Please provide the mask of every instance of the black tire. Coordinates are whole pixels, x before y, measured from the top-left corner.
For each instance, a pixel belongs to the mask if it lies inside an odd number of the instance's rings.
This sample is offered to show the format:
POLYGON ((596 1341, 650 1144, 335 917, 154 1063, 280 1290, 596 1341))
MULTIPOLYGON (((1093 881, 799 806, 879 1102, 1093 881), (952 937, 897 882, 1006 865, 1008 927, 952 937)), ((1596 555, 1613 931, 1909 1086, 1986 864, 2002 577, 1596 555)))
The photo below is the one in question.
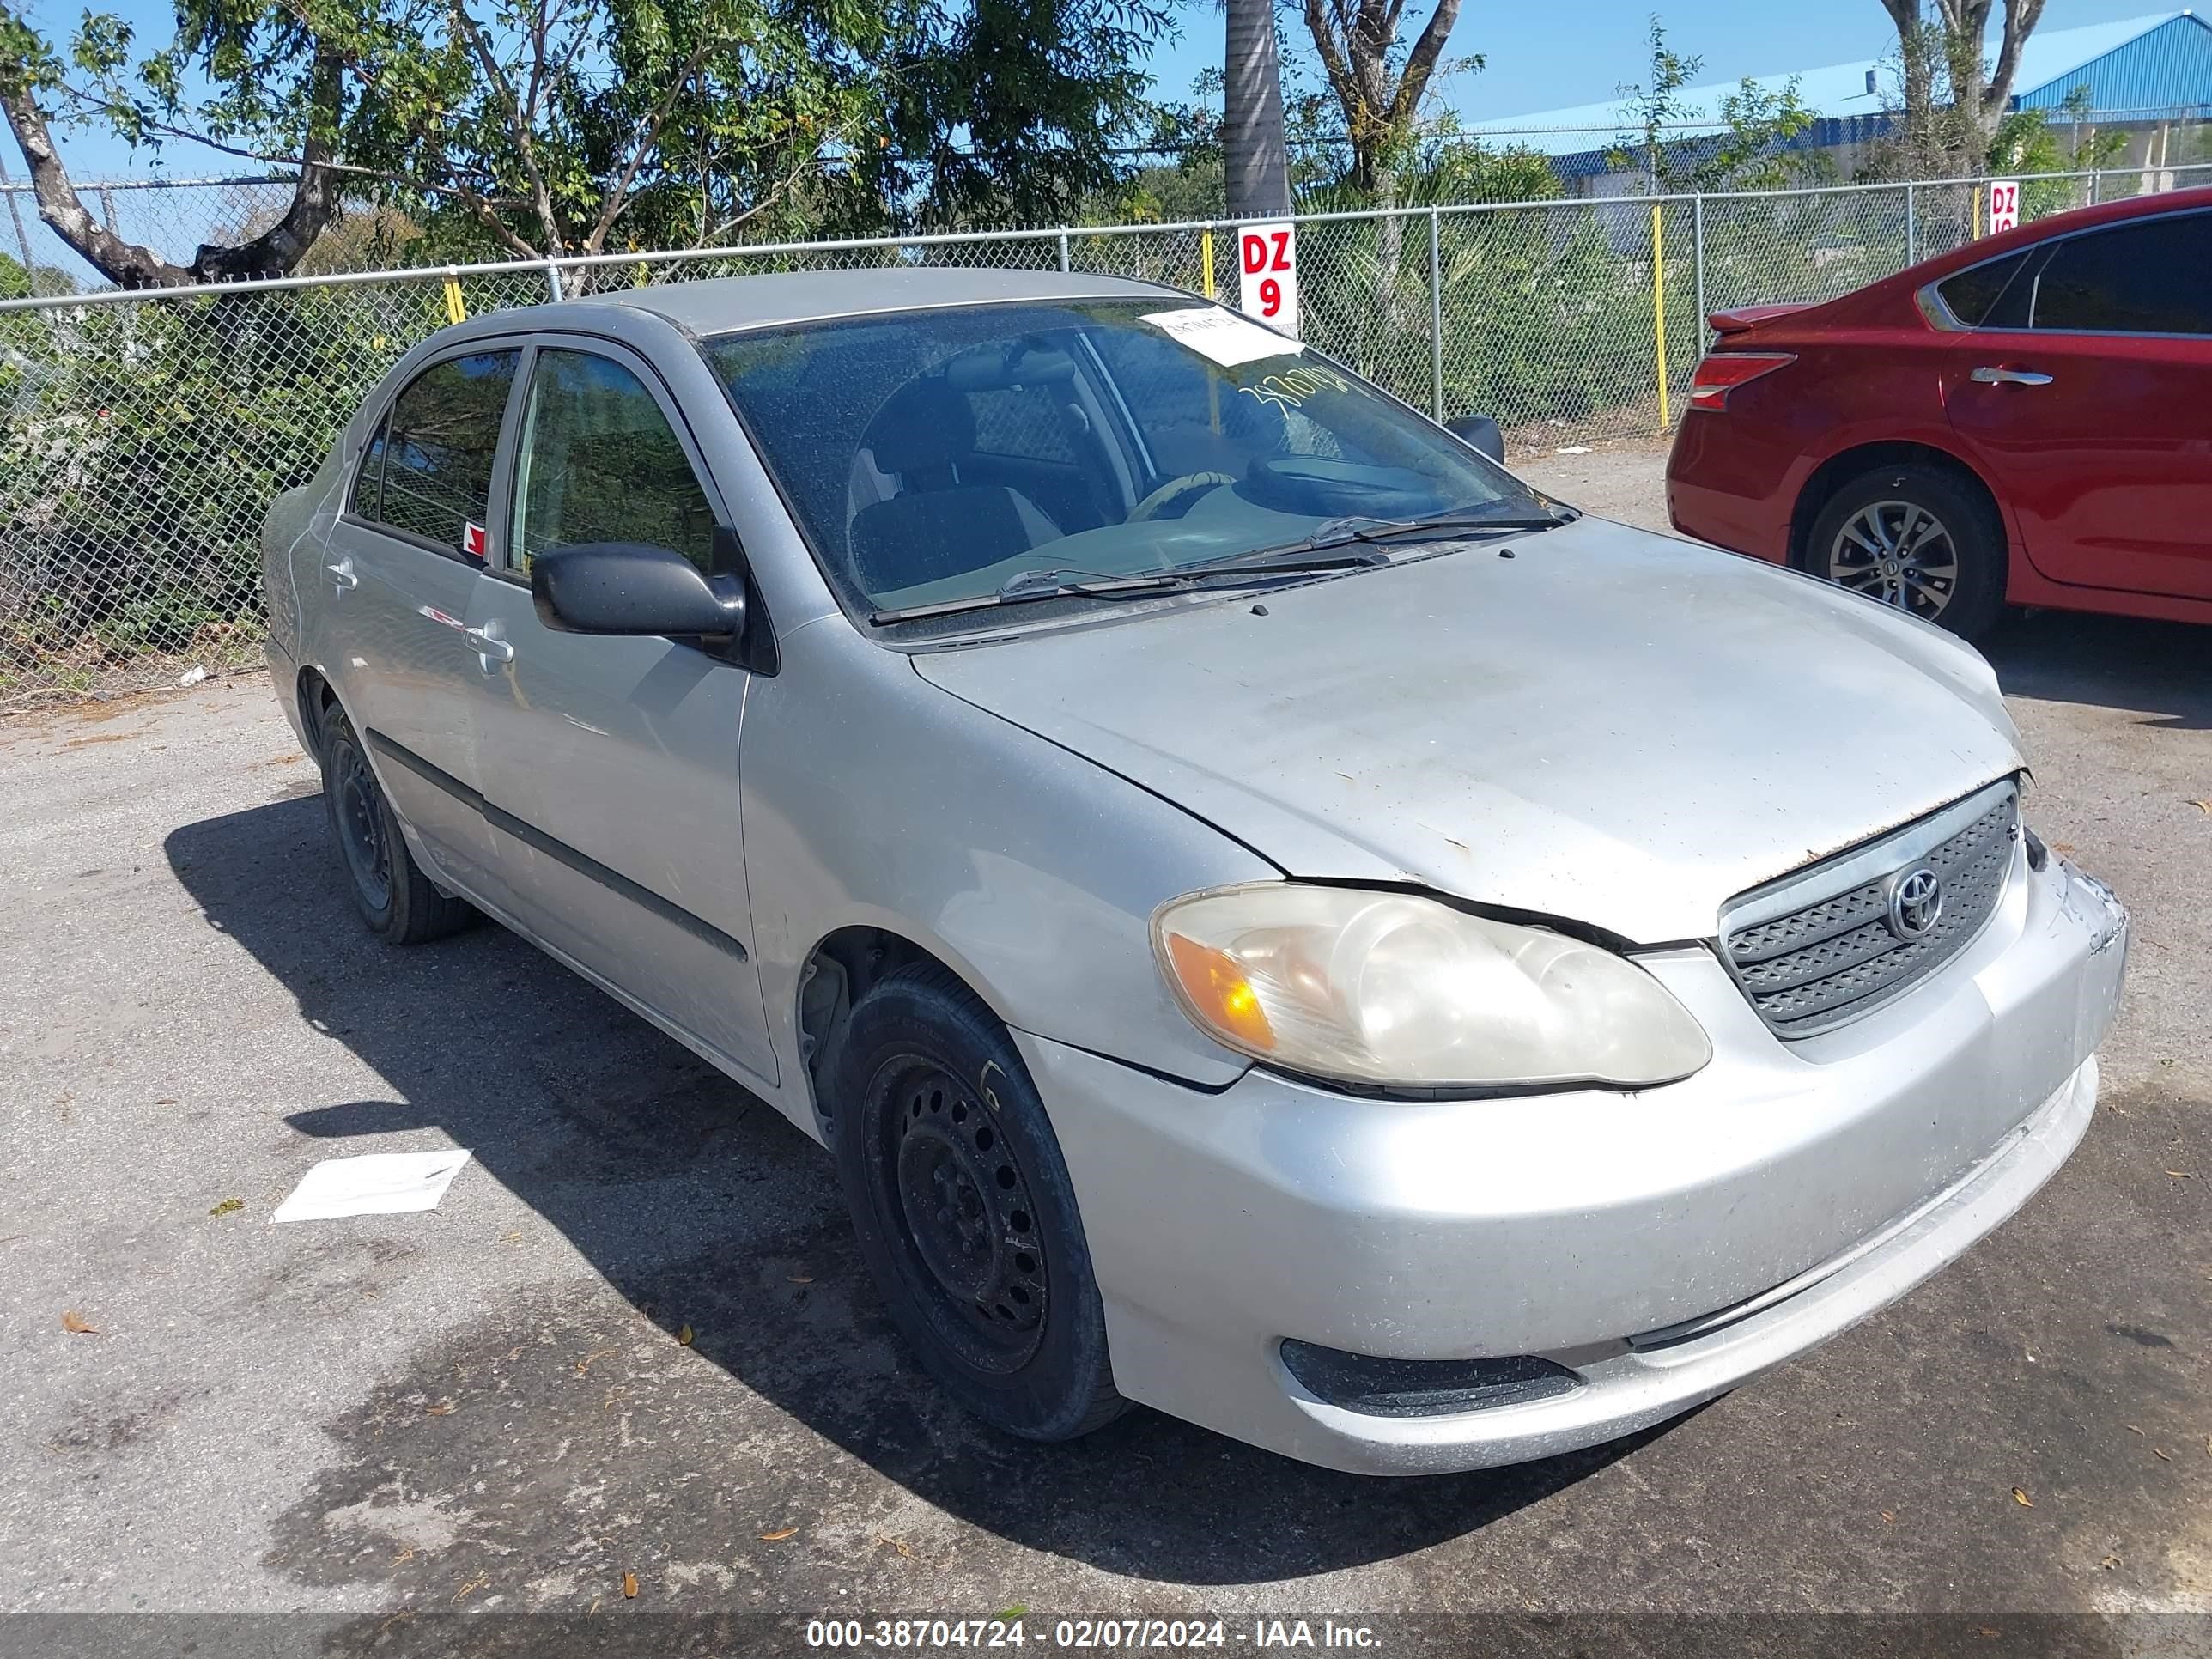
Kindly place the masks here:
POLYGON ((994 1427, 1036 1441, 1063 1441, 1097 1430, 1127 1408, 1113 1383, 1103 1310, 1066 1168, 1042 1104, 1006 1030, 963 983, 937 963, 899 968, 872 987, 852 1011, 835 1068, 830 1129, 861 1254, 898 1328, 928 1370, 958 1403, 994 1427))
POLYGON ((1800 557, 1808 573, 1920 617, 1968 640, 1978 638, 1993 624, 2003 606, 2008 554, 2002 521, 1988 500, 1970 483, 1940 466, 1907 462, 1875 468, 1847 480, 1828 497, 1814 520, 1800 557), (1933 534, 1924 528, 1929 519, 1938 527, 1933 534), (1917 562, 1905 553, 1917 553, 1927 562, 1917 562))
POLYGON ((411 945, 447 936, 469 925, 478 914, 463 900, 441 893, 412 860, 398 820, 368 765, 366 755, 343 711, 334 703, 325 710, 321 723, 324 794, 334 842, 356 908, 370 931, 391 945, 411 945))

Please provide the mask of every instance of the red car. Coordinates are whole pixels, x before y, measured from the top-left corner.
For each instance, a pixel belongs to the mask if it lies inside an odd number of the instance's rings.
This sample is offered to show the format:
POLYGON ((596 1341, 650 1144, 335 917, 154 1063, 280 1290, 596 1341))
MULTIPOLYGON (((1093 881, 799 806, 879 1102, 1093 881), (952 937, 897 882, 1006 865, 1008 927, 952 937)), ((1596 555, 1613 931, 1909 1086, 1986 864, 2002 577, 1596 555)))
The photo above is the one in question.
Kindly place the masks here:
POLYGON ((2008 603, 2212 623, 2212 188, 2126 199, 2056 216, 1984 239, 1826 304, 1753 306, 1711 317, 1719 338, 1697 369, 1667 471, 1670 518, 1685 534, 1830 579, 1972 638, 2008 603))

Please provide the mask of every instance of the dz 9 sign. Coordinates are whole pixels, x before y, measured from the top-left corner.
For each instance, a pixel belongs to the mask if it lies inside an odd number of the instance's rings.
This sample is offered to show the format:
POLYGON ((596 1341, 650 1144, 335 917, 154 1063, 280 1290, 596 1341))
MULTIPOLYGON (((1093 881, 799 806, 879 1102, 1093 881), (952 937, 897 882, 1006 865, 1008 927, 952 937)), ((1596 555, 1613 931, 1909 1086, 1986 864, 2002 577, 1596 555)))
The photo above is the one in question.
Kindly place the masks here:
POLYGON ((1989 233, 1992 234, 2015 228, 2019 224, 2020 186, 2017 180, 1994 180, 1990 186, 1989 233))
POLYGON ((1296 227, 1292 222, 1272 222, 1243 225, 1239 229, 1241 284, 1239 308, 1247 314, 1295 338, 1298 337, 1298 301, 1296 263, 1296 227))

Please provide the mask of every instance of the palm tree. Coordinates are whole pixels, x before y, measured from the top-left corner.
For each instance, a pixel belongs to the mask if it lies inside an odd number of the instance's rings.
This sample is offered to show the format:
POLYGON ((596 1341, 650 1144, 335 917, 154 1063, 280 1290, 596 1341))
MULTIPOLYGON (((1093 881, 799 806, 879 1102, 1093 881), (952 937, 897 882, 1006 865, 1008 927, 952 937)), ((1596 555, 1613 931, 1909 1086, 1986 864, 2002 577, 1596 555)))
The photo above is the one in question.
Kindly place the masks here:
POLYGON ((1290 212, 1289 176, 1272 0, 1223 0, 1227 17, 1223 136, 1227 211, 1232 219, 1283 217, 1290 212))

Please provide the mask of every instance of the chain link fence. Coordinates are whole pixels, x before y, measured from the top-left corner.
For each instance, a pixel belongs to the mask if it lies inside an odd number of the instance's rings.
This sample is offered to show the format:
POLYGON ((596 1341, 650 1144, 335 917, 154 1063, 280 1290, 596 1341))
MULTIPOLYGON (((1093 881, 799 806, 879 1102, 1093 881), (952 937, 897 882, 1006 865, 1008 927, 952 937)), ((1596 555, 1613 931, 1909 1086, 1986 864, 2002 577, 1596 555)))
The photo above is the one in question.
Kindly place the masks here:
MULTIPOLYGON (((211 289, 37 297, 0 302, 0 705, 127 690, 256 664, 260 641, 259 525, 270 498, 310 477, 357 402, 404 351, 459 317, 623 287, 768 271, 950 264, 1114 274, 1235 295, 1235 228, 1190 223, 803 244, 299 278, 211 289)), ((1516 448, 1665 430, 1682 406, 1711 311, 1747 303, 1828 299, 1978 236, 1987 222, 1987 180, 1736 195, 1589 199, 1304 216, 1298 223, 1301 331, 1306 341, 1439 418, 1483 411, 1516 434, 1516 448)), ((2212 182, 2208 167, 2024 179, 2021 210, 2027 219, 2118 195, 2212 182)))

